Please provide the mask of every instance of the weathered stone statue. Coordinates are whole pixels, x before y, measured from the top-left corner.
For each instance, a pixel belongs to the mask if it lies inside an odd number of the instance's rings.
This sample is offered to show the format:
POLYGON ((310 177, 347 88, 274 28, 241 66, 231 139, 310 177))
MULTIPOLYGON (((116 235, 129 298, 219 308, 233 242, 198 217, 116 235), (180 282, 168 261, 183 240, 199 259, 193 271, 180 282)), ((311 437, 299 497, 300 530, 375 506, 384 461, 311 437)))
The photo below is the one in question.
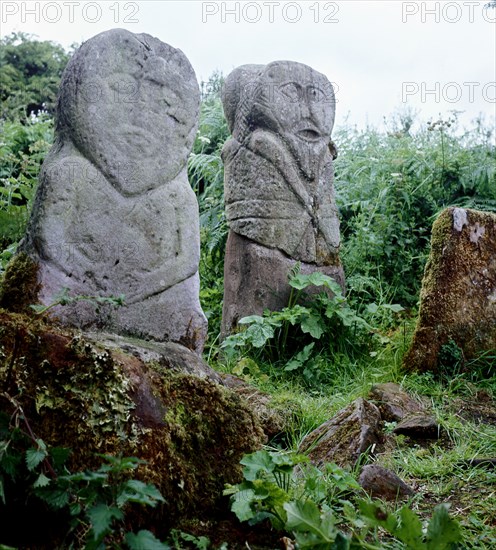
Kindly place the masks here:
POLYGON ((223 93, 223 105, 232 136, 224 147, 226 212, 230 230, 226 252, 223 333, 227 334, 242 316, 262 313, 264 309, 280 309, 286 305, 289 294, 287 274, 296 261, 301 262, 303 272, 321 271, 331 276, 344 286, 344 276, 338 255, 340 243, 339 223, 333 188, 333 155, 335 151, 330 138, 335 116, 335 99, 332 85, 325 76, 303 64, 287 61, 276 61, 265 66, 255 65, 241 66, 228 76, 223 93))
POLYGON ((125 295, 127 305, 109 313, 106 319, 99 318, 91 304, 81 302, 58 309, 56 314, 66 323, 83 327, 102 323, 118 332, 180 342, 193 349, 201 350, 206 335, 206 321, 199 303, 199 226, 197 201, 188 183, 186 162, 196 133, 200 96, 194 71, 182 52, 150 36, 118 29, 102 33, 84 43, 72 58, 63 76, 59 93, 55 142, 41 170, 40 183, 26 239, 22 247, 40 265, 41 300, 48 305, 64 286, 74 295, 107 296, 125 295))

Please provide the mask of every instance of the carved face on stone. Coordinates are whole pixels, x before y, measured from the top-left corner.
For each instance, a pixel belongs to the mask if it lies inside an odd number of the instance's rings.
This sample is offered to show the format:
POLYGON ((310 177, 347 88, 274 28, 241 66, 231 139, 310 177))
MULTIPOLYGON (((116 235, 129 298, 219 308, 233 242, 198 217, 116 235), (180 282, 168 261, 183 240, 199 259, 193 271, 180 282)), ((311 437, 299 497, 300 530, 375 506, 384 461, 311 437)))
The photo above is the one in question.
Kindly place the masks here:
POLYGON ((135 35, 120 33, 100 35, 107 43, 100 48, 101 55, 95 52, 99 45, 97 40, 92 40, 87 52, 82 46, 62 84, 63 94, 60 99, 59 110, 62 125, 66 125, 70 137, 81 153, 95 165, 112 184, 124 195, 135 195, 160 186, 176 177, 184 165, 195 135, 199 98, 196 80, 191 78, 192 69, 184 60, 181 52, 146 35, 135 35))
POLYGON ((266 127, 285 136, 293 136, 302 142, 307 144, 328 143, 334 122, 335 100, 332 86, 326 77, 306 65, 293 62, 275 62, 266 66, 260 78, 258 91, 254 107, 254 117, 260 127, 266 127))

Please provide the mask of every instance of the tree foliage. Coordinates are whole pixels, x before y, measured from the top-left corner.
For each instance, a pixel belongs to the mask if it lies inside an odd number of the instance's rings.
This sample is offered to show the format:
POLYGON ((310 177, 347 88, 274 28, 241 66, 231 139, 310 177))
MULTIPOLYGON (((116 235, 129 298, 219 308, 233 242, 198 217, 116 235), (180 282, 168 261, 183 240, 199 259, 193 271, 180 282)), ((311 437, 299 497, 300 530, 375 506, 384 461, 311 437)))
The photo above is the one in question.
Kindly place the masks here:
POLYGON ((0 91, 1 111, 0 118, 5 119, 21 119, 41 111, 54 112, 60 78, 70 56, 63 47, 50 41, 38 41, 31 35, 20 32, 7 36, 0 41, 0 91))

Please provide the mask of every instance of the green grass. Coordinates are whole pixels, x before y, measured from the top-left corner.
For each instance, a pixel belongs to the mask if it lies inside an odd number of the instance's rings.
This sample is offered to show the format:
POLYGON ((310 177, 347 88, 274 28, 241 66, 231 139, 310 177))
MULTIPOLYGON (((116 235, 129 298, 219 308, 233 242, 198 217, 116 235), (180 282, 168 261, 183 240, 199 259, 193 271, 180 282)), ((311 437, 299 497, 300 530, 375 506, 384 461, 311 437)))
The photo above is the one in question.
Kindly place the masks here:
MULTIPOLYGON (((368 356, 352 361, 344 355, 326 363, 326 357, 322 354, 318 367, 327 371, 324 383, 312 388, 303 379, 282 377, 278 365, 259 362, 249 370, 241 370, 241 375, 251 384, 272 396, 272 403, 275 408, 285 411, 287 420, 285 437, 276 439, 272 446, 295 451, 304 437, 310 432, 357 398, 367 396, 373 383, 396 382, 407 392, 423 402, 442 428, 440 439, 419 444, 389 433, 385 452, 374 457, 378 462, 394 471, 408 484, 414 488, 416 494, 409 502, 410 506, 426 520, 438 503, 451 504, 450 512, 462 525, 465 540, 463 548, 482 550, 493 548, 496 540, 496 470, 490 467, 470 466, 466 463, 474 458, 496 458, 496 403, 490 400, 496 393, 496 378, 482 376, 474 369, 467 373, 460 373, 453 377, 404 372, 401 368, 402 357, 409 344, 413 323, 405 320, 390 336, 390 343, 381 347, 373 357, 368 356), (480 418, 471 419, 467 411, 468 406, 480 406, 481 399, 487 401, 487 410, 495 412, 489 423, 480 422, 480 418)), ((239 364, 247 359, 242 357, 235 361, 219 363, 215 368, 240 375, 239 364)), ((492 364, 487 355, 471 365, 487 368, 492 364)), ((379 532, 384 548, 403 548, 397 543, 387 542, 379 532)), ((371 458, 364 457, 362 463, 369 462, 371 458)), ((359 467, 353 473, 358 476, 359 467)))

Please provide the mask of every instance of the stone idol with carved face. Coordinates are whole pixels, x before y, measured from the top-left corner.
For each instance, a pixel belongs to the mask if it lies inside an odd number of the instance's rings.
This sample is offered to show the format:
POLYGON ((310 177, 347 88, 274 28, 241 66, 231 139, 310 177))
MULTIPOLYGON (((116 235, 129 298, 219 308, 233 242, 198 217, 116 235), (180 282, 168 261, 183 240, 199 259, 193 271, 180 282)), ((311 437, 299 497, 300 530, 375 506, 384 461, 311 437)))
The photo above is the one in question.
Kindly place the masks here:
POLYGON ((83 301, 57 309, 57 316, 67 324, 89 327, 101 324, 116 331, 161 340, 179 341, 198 352, 202 348, 206 333, 206 321, 199 303, 199 225, 197 200, 187 180, 187 161, 197 129, 200 95, 194 71, 182 52, 150 36, 117 29, 102 33, 84 43, 74 55, 64 73, 59 93, 55 142, 41 170, 39 187, 27 234, 22 247, 40 265, 41 300, 48 305, 64 287, 73 295, 98 296, 125 296, 126 306, 115 309, 108 307, 103 318, 91 303, 83 301))
POLYGON ((223 334, 230 332, 241 317, 252 314, 261 314, 264 309, 280 309, 286 305, 290 290, 287 281, 288 271, 299 261, 303 273, 319 271, 331 276, 344 287, 344 275, 339 258, 340 237, 339 222, 333 187, 333 157, 336 153, 331 137, 335 114, 335 98, 332 85, 324 75, 303 64, 287 61, 276 61, 265 66, 247 65, 239 67, 228 76, 223 92, 224 109, 232 135, 224 148, 226 214, 230 229, 226 253, 223 334))

